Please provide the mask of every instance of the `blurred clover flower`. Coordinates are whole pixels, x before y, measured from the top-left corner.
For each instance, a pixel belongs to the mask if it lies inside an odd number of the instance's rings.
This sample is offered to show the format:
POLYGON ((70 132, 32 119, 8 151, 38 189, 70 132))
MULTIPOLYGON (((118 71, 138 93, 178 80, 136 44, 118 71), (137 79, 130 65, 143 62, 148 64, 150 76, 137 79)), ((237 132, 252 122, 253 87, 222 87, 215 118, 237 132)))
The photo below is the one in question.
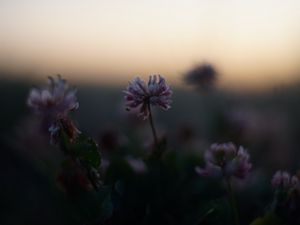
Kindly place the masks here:
POLYGON ((195 87, 200 90, 203 89, 209 89, 214 86, 217 77, 217 73, 213 65, 205 63, 198 65, 193 68, 187 72, 184 76, 184 81, 189 85, 191 85, 195 87))
POLYGON ((157 106, 167 111, 170 107, 171 101, 172 91, 169 85, 167 85, 165 80, 162 76, 158 75, 154 75, 149 77, 148 85, 144 84, 146 83, 138 77, 134 78, 132 82, 129 82, 127 88, 124 92, 125 94, 126 106, 128 110, 138 108, 139 106, 139 116, 141 116, 145 119, 149 118, 150 112, 150 105, 157 106))
POLYGON ((135 173, 140 174, 142 174, 146 172, 147 170, 147 166, 143 160, 139 158, 135 158, 131 156, 127 156, 126 159, 127 162, 135 173))
POLYGON ((46 127, 50 133, 52 142, 56 140, 60 130, 63 129, 66 133, 70 139, 75 138, 76 134, 79 132, 72 121, 68 116, 69 112, 76 110, 79 106, 76 95, 76 90, 69 87, 66 81, 59 74, 56 78, 48 77, 48 85, 41 88, 32 88, 30 92, 27 100, 27 104, 32 110, 36 114, 42 117, 43 121, 46 125, 46 127))
POLYGON ((300 188, 300 182, 297 176, 293 176, 291 177, 289 173, 285 171, 277 171, 274 175, 271 182, 274 189, 275 188, 292 189, 297 188, 295 189, 300 188))
POLYGON ((235 225, 239 225, 239 217, 237 205, 235 200, 231 183, 231 178, 234 177, 241 179, 245 178, 249 172, 252 166, 249 161, 250 157, 246 150, 241 146, 237 150, 237 148, 234 144, 230 142, 231 143, 216 144, 212 144, 210 148, 206 151, 204 156, 206 164, 205 168, 196 167, 195 170, 200 176, 214 178, 223 178, 227 186, 228 196, 232 212, 232 214, 235 225))
POLYGON ((274 209, 281 214, 284 212, 288 212, 289 216, 295 214, 299 215, 300 211, 300 183, 299 179, 296 175, 292 176, 287 172, 285 171, 277 171, 273 176, 271 183, 274 189, 275 189, 275 193, 273 202, 272 207, 274 209))
POLYGON ((225 143, 223 144, 213 144, 206 152, 204 157, 205 159, 206 165, 204 169, 199 167, 195 168, 196 172, 201 176, 215 178, 223 178, 221 177, 229 178, 233 176, 242 179, 246 177, 250 170, 252 166, 249 161, 250 157, 246 150, 241 146, 237 150, 237 147, 232 143, 225 143))

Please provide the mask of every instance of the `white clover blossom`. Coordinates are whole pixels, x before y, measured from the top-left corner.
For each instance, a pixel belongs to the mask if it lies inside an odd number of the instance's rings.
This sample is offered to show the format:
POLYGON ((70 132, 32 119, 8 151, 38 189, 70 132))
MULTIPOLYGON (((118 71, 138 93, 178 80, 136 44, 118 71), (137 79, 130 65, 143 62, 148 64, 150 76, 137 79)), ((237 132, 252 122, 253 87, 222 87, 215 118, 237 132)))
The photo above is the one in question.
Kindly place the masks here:
POLYGON ((205 168, 197 167, 195 169, 200 176, 213 178, 230 177, 234 176, 241 179, 245 178, 249 172, 252 166, 249 161, 250 157, 247 151, 241 146, 237 150, 237 147, 232 143, 224 143, 222 144, 213 144, 205 153, 204 157, 206 164, 205 168))
POLYGON ((76 90, 69 87, 66 81, 59 74, 56 78, 48 77, 48 85, 40 88, 32 88, 30 92, 27 100, 27 104, 30 109, 36 114, 42 117, 42 118, 46 124, 47 128, 50 133, 52 139, 58 135, 59 130, 63 128, 67 133, 71 137, 75 135, 78 131, 73 122, 69 119, 68 114, 72 111, 78 109, 79 105, 76 95, 76 90))
POLYGON ((162 76, 158 75, 154 75, 149 77, 148 85, 144 84, 146 83, 138 77, 134 78, 132 82, 129 82, 127 88, 124 92, 125 94, 126 106, 128 110, 132 109, 139 108, 139 116, 142 116, 146 120, 149 116, 149 105, 158 106, 164 110, 168 110, 171 106, 170 107, 171 101, 172 91, 169 85, 167 85, 165 80, 162 76))

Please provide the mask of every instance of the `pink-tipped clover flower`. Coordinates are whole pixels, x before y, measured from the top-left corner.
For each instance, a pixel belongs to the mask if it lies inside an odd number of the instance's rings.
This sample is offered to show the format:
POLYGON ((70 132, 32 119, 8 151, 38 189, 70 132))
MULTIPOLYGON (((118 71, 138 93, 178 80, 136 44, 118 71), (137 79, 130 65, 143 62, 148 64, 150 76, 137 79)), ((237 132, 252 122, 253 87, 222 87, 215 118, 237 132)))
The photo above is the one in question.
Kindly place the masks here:
POLYGON ((126 106, 128 110, 139 108, 139 116, 142 116, 146 120, 149 116, 149 109, 150 105, 157 106, 167 111, 171 106, 171 101, 172 91, 169 85, 167 85, 165 79, 160 75, 154 75, 149 77, 149 80, 147 86, 145 82, 138 77, 134 78, 128 85, 126 90, 124 91, 125 95, 126 106))

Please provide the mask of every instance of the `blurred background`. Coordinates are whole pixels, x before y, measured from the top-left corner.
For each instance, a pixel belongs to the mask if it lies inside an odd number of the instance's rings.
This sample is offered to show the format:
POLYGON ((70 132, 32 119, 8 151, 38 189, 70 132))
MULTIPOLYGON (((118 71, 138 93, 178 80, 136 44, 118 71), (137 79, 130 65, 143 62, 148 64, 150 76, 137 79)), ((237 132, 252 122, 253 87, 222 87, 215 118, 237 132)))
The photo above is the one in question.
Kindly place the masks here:
POLYGON ((181 74, 196 64, 207 61, 211 62, 219 68, 222 75, 219 80, 218 86, 239 89, 261 89, 294 82, 299 72, 300 36, 300 26, 298 22, 300 18, 300 3, 296 0, 279 1, 281 0, 226 1, 214 0, 162 1, 130 0, 125 2, 119 0, 105 1, 87 0, 89 1, 69 0, 40 1, 32 0, 2 0, 0 10, 0 28, 1 32, 0 43, 0 65, 2 70, 13 73, 6 76, 17 78, 43 79, 50 74, 60 73, 73 81, 114 85, 118 84, 123 86, 131 77, 138 74, 144 76, 154 73, 164 74, 172 84, 181 86, 181 74))
POLYGON ((0 159, 1 175, 0 190, 1 224, 38 224, 46 218, 49 224, 76 224, 66 209, 65 201, 53 180, 57 169, 59 153, 54 154, 44 142, 45 137, 37 137, 35 132, 36 121, 26 106, 26 101, 30 88, 45 84, 47 77, 60 74, 78 89, 79 110, 73 115, 79 128, 95 138, 99 144, 108 149, 130 142, 129 131, 136 130, 143 146, 149 146, 149 128, 147 123, 134 119, 125 110, 122 91, 133 77, 140 76, 146 80, 150 74, 162 74, 174 90, 172 109, 167 112, 155 111, 155 119, 158 125, 159 135, 167 138, 169 148, 198 156, 213 142, 233 141, 248 148, 253 158, 254 172, 267 180, 263 187, 267 187, 269 178, 276 169, 285 169, 295 173, 299 169, 300 97, 300 1, 294 0, 239 0, 185 0, 160 1, 134 0, 71 0, 0 0, 0 98, 1 102, 0 119, 0 159))

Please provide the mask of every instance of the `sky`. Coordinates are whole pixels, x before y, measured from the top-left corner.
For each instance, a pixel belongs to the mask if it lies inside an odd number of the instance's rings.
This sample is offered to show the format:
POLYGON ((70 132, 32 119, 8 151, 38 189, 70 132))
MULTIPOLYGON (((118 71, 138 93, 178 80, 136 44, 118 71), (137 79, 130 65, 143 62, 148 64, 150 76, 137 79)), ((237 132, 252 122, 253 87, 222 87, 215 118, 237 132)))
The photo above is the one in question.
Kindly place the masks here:
POLYGON ((264 88, 282 84, 287 84, 300 79, 300 0, 150 0, 0 0, 0 68, 20 72, 20 74, 33 74, 32 78, 43 79, 47 76, 59 73, 70 79, 82 82, 98 82, 104 84, 121 84, 135 76, 140 75, 145 78, 150 74, 162 74, 174 85, 182 85, 182 74, 197 64, 205 62, 213 64, 220 74, 219 85, 225 87, 242 88, 264 88))

